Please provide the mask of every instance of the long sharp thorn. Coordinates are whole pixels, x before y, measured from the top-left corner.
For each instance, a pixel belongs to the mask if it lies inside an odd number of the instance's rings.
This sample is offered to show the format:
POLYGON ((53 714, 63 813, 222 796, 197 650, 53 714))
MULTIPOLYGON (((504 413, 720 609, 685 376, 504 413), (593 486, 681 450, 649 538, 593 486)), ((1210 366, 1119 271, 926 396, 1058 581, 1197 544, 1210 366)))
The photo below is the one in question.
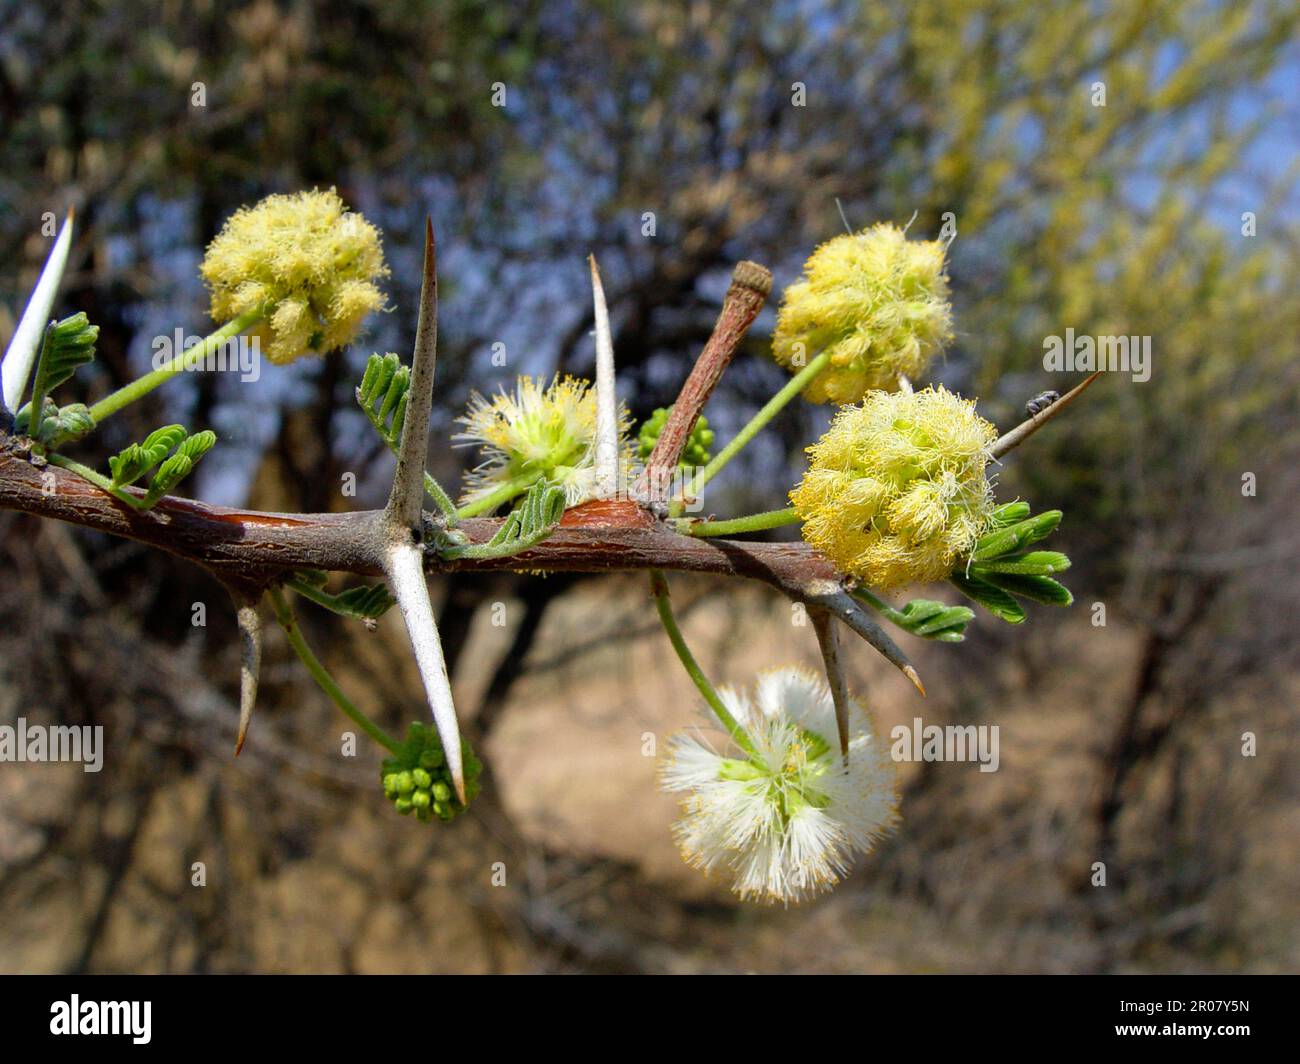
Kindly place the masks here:
POLYGON ((4 356, 0 374, 2 380, 3 406, 16 414, 29 380, 67 263, 73 229, 74 211, 70 209, 4 356))
POLYGON ((801 588, 799 596, 811 607, 819 607, 829 611, 881 653, 887 660, 902 672, 924 697, 926 692, 917 671, 903 651, 896 645, 854 597, 836 583, 824 590, 817 586, 801 588))
POLYGON ((1027 439, 1079 397, 1100 375, 1100 370, 1092 374, 1056 401, 1003 435, 994 443, 990 453, 993 459, 998 459, 1027 439))
POLYGON ((387 509, 390 522, 396 521, 408 529, 420 529, 422 522, 422 507, 429 426, 435 373, 437 334, 437 289, 435 244, 431 220, 426 217, 426 237, 419 314, 412 363, 408 404, 397 456, 397 464, 387 509))
POLYGON ((842 756, 847 764, 849 753, 849 697, 842 659, 839 652, 838 637, 834 617, 824 609, 814 609, 810 611, 822 656, 835 710, 837 728, 842 756))
POLYGON ((444 658, 425 580, 422 551, 415 544, 393 544, 387 551, 385 569, 404 620, 441 741, 458 799, 466 804, 459 728, 444 658))
POLYGON ((239 607, 237 614, 241 643, 240 700, 240 714, 235 756, 239 755, 245 743, 247 732, 257 697, 262 649, 262 628, 260 615, 255 604, 248 604, 239 607))
POLYGON ((596 343, 596 383, 597 405, 596 440, 596 497, 604 499, 615 497, 618 487, 618 416, 614 354, 606 300, 597 264, 593 254, 589 256, 593 294, 596 343))
POLYGON ((387 543, 383 556, 384 567, 403 617, 459 801, 466 802, 459 730, 445 662, 425 580, 422 548, 424 479, 436 360, 437 328, 437 290, 435 242, 431 220, 426 217, 426 237, 419 313, 412 363, 407 411, 398 450, 397 466, 385 516, 387 543))

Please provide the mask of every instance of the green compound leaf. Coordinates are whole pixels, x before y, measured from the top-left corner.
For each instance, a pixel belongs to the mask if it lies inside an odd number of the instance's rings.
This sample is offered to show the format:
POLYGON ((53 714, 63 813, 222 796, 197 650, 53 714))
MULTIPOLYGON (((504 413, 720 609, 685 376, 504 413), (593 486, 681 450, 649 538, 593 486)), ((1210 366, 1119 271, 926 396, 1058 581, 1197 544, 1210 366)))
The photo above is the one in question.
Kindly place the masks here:
POLYGON ((43 396, 69 379, 79 367, 94 360, 99 327, 90 324, 85 313, 77 313, 55 324, 50 330, 37 372, 32 393, 43 396))
POLYGON ((357 401, 375 429, 391 448, 399 444, 406 413, 410 383, 410 369, 402 364, 397 354, 389 353, 385 355, 372 354, 367 363, 362 382, 356 390, 357 401))
POLYGON ((1004 528, 1018 523, 1029 517, 1031 510, 1029 504, 1021 501, 1016 501, 997 506, 990 516, 991 526, 996 529, 1004 528))
POLYGON ((379 619, 397 602, 384 584, 360 586, 346 590, 335 596, 334 611, 355 619, 379 619))
POLYGON ((1068 557, 1060 552, 1050 551, 1033 551, 1028 553, 1007 555, 987 561, 977 562, 972 565, 972 572, 982 576, 987 573, 1002 573, 1045 576, 1068 569, 1071 563, 1068 557))
POLYGON ((205 430, 183 440, 175 453, 162 463, 153 477, 143 501, 145 508, 151 507, 189 475, 202 457, 215 445, 217 437, 211 430, 205 430))
POLYGON ((549 536, 564 515, 565 491, 543 479, 532 486, 519 504, 507 517, 490 541, 483 544, 447 547, 440 552, 444 559, 479 559, 508 557, 531 548, 549 536))
POLYGON ((382 616, 396 603, 385 584, 357 586, 334 595, 324 590, 328 577, 325 572, 317 570, 304 570, 296 573, 285 583, 293 590, 321 606, 339 615, 360 620, 374 620, 382 616))
POLYGON ((973 611, 964 606, 951 606, 942 602, 924 599, 911 600, 900 610, 889 608, 881 609, 882 614, 893 623, 915 636, 945 642, 960 642, 964 640, 964 628, 974 617, 973 611))
POLYGON ((1054 551, 1025 551, 1025 547, 1048 536, 1059 526, 1063 514, 1055 509, 1029 518, 1027 504, 1018 502, 999 507, 993 514, 994 529, 980 539, 968 560, 960 564, 950 579, 965 595, 1008 623, 1021 623, 1026 617, 1016 598, 1025 599, 1047 605, 1068 606, 1074 601, 1071 592, 1050 576, 1069 569, 1071 562, 1065 554, 1054 551))
POLYGON ((151 433, 143 443, 134 443, 125 448, 117 455, 109 459, 113 487, 122 487, 133 483, 156 466, 187 436, 186 430, 179 424, 163 427, 151 433))
MULTIPOLYGON (((361 383, 355 390, 356 400, 374 429, 393 453, 398 451, 408 406, 410 382, 410 368, 403 365, 396 354, 390 353, 384 355, 372 354, 367 362, 361 383)), ((426 469, 423 477, 425 492, 433 499, 449 527, 457 520, 456 507, 447 493, 426 469)))
POLYGON ((91 325, 84 313, 78 313, 59 322, 50 322, 44 330, 35 374, 33 379, 31 399, 25 408, 29 417, 23 421, 23 430, 44 443, 53 437, 45 424, 45 418, 58 414, 58 408, 49 401, 49 392, 70 378, 80 366, 93 361, 99 328, 91 325))
POLYGON ((1023 609, 1007 591, 974 577, 970 577, 955 571, 949 579, 960 591, 979 605, 1007 623, 1018 624, 1025 620, 1026 615, 1023 609))
POLYGON ((976 562, 994 559, 1019 550, 1051 534, 1058 526, 1062 518, 1062 512, 1054 509, 988 533, 978 540, 970 559, 976 562))
POLYGON ((1065 607, 1072 604, 1073 597, 1070 591, 1060 583, 1046 576, 1027 575, 1004 573, 984 573, 981 579, 1018 597, 1046 605, 1065 607))

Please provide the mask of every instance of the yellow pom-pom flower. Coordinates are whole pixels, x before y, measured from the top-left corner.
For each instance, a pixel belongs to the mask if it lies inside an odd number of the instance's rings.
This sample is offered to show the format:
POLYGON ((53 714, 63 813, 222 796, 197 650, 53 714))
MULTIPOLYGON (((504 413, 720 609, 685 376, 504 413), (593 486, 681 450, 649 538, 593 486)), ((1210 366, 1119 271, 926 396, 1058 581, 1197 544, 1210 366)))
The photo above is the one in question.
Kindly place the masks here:
POLYGON ((262 319, 249 331, 273 363, 287 363, 307 353, 321 354, 345 345, 354 339, 366 315, 384 307, 385 297, 375 282, 388 275, 378 230, 357 213, 350 212, 334 190, 268 196, 253 207, 242 208, 229 219, 207 249, 200 271, 211 292, 211 314, 219 323, 249 313, 261 313, 262 319))
POLYGON ((804 539, 847 573, 874 587, 888 588, 911 582, 944 579, 987 528, 993 499, 985 468, 998 430, 975 412, 975 405, 939 387, 913 393, 872 391, 860 405, 842 408, 823 437, 809 449, 810 467, 789 497, 801 519, 804 539))
POLYGON ((945 272, 945 244, 940 241, 912 241, 897 227, 883 222, 857 234, 839 236, 819 246, 805 264, 803 276, 785 291, 773 340, 773 355, 779 363, 797 372, 825 350, 831 364, 810 382, 803 394, 810 402, 856 403, 871 389, 895 390, 901 376, 917 377, 952 335, 948 282, 945 272))
MULTIPOLYGON (((520 493, 542 478, 564 489, 567 507, 592 499, 597 480, 596 459, 597 399, 587 380, 558 376, 546 387, 540 378, 519 376, 513 394, 502 391, 489 399, 476 392, 471 395, 468 412, 457 419, 466 429, 452 437, 458 445, 479 445, 485 461, 469 474, 462 504, 473 505, 501 493, 520 493)), ((627 410, 620 405, 618 426, 620 458, 625 469, 631 466, 631 447, 626 437, 631 423, 627 410)))

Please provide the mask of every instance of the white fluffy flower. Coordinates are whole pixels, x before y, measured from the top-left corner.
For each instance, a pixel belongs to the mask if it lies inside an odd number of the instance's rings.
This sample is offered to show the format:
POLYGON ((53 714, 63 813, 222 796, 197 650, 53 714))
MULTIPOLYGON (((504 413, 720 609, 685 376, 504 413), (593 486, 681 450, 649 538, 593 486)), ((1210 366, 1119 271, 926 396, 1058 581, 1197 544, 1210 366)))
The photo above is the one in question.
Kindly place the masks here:
POLYGON ((840 754, 832 695, 822 677, 800 667, 785 667, 760 674, 754 699, 725 687, 718 694, 753 742, 755 755, 724 756, 695 734, 673 735, 660 779, 666 791, 682 792, 683 817, 673 828, 686 862, 707 872, 724 868, 733 878, 733 889, 743 898, 796 903, 828 889, 847 873, 855 853, 866 853, 897 818, 894 764, 875 734, 863 708, 855 700, 850 707, 848 765, 840 754))

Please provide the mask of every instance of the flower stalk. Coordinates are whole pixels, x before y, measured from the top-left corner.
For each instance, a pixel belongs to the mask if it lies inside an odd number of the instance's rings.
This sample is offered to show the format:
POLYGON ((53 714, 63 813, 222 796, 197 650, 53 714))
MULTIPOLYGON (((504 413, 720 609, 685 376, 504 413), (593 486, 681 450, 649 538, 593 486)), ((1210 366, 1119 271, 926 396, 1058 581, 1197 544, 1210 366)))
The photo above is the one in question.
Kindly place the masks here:
POLYGON ((673 614, 667 581, 661 570, 650 570, 650 584, 659 617, 672 646, 687 673, 714 714, 738 746, 751 755, 756 753, 753 742, 740 724, 730 712, 716 690, 707 678, 687 645, 673 614))
POLYGON ((264 319, 261 311, 249 311, 234 318, 207 336, 199 343, 176 355, 162 366, 138 378, 102 399, 90 407, 90 415, 96 424, 102 423, 105 419, 146 395, 174 377, 203 363, 225 343, 264 319))
POLYGON ((822 352, 811 361, 769 400, 740 431, 691 481, 682 491, 682 500, 677 500, 672 509, 673 515, 679 515, 684 507, 684 500, 697 497, 702 489, 787 405, 813 380, 830 366, 830 352, 822 352))
MULTIPOLYGON (((389 736, 351 701, 316 656, 305 639, 293 610, 279 588, 273 587, 268 592, 278 622, 285 632, 290 645, 318 685, 342 712, 377 743, 393 753, 397 753, 398 743, 389 736)), ((241 721, 241 741, 246 724, 241 721)))

